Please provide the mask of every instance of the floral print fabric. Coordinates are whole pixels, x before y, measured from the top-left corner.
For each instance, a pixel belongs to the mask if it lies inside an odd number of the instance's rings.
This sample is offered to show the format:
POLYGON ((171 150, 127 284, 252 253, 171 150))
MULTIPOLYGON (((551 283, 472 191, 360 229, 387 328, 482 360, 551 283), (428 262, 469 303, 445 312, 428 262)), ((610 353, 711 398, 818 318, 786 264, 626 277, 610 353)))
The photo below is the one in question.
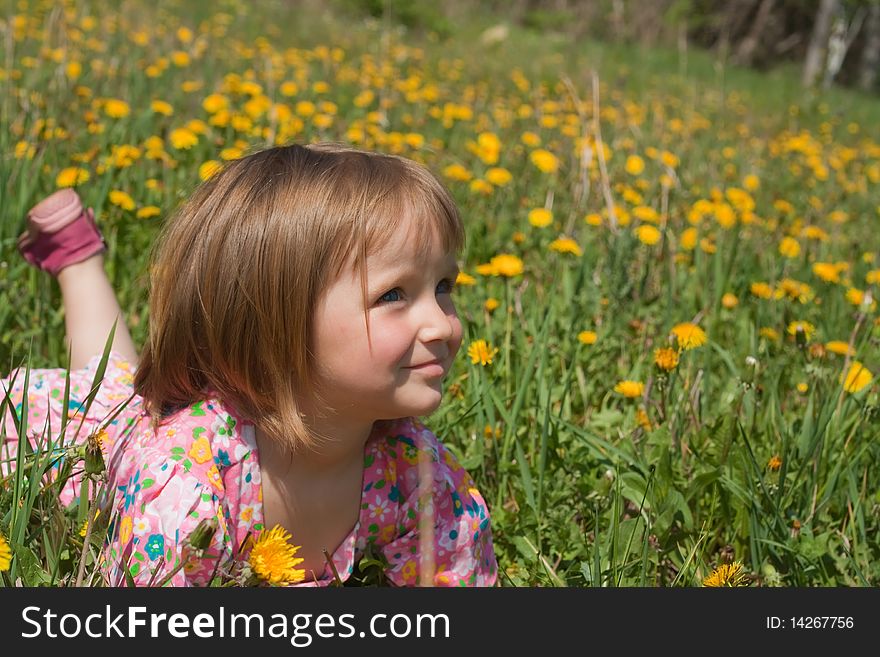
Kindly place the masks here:
MULTIPOLYGON (((94 381, 101 356, 95 356, 84 369, 70 371, 69 421, 64 443, 81 442, 129 399, 127 406, 107 425, 103 447, 113 498, 114 519, 104 554, 106 574, 110 585, 125 585, 128 576, 138 585, 154 584, 168 577, 171 586, 202 586, 209 583, 217 563, 246 557, 246 539, 257 537, 264 528, 260 468, 254 425, 209 392, 205 399, 170 415, 154 433, 138 396, 134 395, 132 366, 112 351, 102 381, 94 381), (210 547, 199 557, 184 542, 201 520, 214 517, 219 526, 210 547), (86 418, 83 400, 99 385, 86 418)), ((487 506, 472 480, 449 450, 417 418, 377 421, 365 446, 361 508, 357 524, 331 557, 340 578, 346 580, 366 551, 387 561, 386 576, 393 585, 406 586, 418 584, 424 547, 432 551, 434 586, 490 586, 496 583, 497 571, 487 506), (419 497, 419 453, 427 455, 432 475, 431 496, 419 497), (420 535, 426 514, 431 536, 420 535)), ((31 371, 27 392, 29 437, 40 433, 48 420, 54 438, 61 424, 65 369, 40 369, 31 371)), ((8 392, 17 416, 23 412, 23 368, 0 380, 0 396, 8 392)), ((6 436, 0 452, 0 469, 8 473, 7 457, 15 460, 17 433, 14 419, 7 408, 2 428, 6 436)), ((79 477, 72 477, 61 492, 62 502, 69 503, 79 495, 79 477)), ((335 580, 328 563, 323 572, 301 586, 326 586, 335 580)), ((293 537, 298 545, 304 537, 293 537)))

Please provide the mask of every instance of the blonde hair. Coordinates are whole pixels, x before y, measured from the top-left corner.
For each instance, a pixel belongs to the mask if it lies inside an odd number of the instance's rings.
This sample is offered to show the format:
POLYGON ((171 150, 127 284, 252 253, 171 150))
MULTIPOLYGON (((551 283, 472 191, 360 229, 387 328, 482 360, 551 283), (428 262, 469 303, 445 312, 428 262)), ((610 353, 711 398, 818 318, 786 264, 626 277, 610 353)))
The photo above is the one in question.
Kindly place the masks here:
POLYGON ((398 229, 410 229, 420 254, 426 253, 434 233, 439 234, 446 252, 459 252, 465 242, 464 230, 455 203, 443 185, 425 167, 398 156, 361 151, 334 143, 273 147, 231 162, 199 187, 164 226, 151 255, 149 339, 143 350, 133 384, 156 431, 165 416, 205 398, 210 390, 289 451, 313 445, 323 437, 311 434, 301 416, 302 402, 324 407, 316 385, 312 318, 323 291, 341 275, 347 263, 360 274, 368 335, 366 259, 398 229))

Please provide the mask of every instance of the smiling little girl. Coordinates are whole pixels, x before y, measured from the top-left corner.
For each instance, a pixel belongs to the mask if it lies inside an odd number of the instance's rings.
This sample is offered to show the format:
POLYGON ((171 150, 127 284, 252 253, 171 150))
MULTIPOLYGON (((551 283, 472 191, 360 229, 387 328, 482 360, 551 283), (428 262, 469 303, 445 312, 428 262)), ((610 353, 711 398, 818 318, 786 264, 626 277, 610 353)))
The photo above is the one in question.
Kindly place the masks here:
MULTIPOLYGON (((117 331, 106 371, 81 435, 105 428, 103 447, 114 497, 112 529, 104 555, 108 582, 121 586, 129 575, 138 585, 168 579, 172 585, 206 585, 218 567, 245 559, 255 537, 277 524, 293 534, 307 585, 324 585, 349 576, 366 553, 386 563, 385 576, 394 585, 485 586, 496 583, 497 570, 486 503, 454 456, 418 418, 434 411, 441 403, 443 379, 460 347, 463 332, 452 297, 464 232, 457 210, 447 191, 426 168, 400 157, 360 151, 334 144, 274 147, 234 161, 203 184, 164 226, 151 260, 150 335, 138 360, 123 321, 117 331), (218 528, 207 551, 188 550, 187 538, 203 519, 215 519, 218 528), (102 422, 123 399, 131 402, 106 427, 102 422)), ((58 276, 66 312, 79 289, 78 308, 66 317, 73 356, 71 394, 78 400, 89 394, 107 332, 120 310, 103 272, 103 245, 93 219, 70 190, 63 190, 34 209, 20 247, 29 262, 58 276), (69 222, 49 221, 60 207, 69 222), (84 284, 93 292, 83 299, 84 284)), ((31 371, 28 426, 60 422, 64 369, 31 371)), ((21 413, 23 373, 19 372, 9 394, 21 413)), ((17 431, 10 413, 4 428, 13 455, 17 431)), ((66 502, 79 492, 73 479, 62 495, 66 502)))

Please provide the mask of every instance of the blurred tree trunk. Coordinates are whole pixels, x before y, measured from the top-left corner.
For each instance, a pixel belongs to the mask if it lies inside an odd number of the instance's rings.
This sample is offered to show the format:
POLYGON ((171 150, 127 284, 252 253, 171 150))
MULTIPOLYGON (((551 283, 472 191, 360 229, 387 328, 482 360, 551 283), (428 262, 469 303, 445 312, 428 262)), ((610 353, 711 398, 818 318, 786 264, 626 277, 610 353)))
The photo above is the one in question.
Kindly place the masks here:
POLYGON ((828 45, 828 54, 823 82, 823 88, 829 88, 840 70, 847 53, 861 28, 866 13, 863 7, 858 7, 852 20, 847 22, 845 14, 841 12, 834 20, 828 45))
POLYGON ((752 64, 754 59, 755 53, 765 29, 771 16, 776 0, 761 0, 758 10, 746 36, 741 41, 737 49, 734 59, 738 64, 748 66, 752 64))
POLYGON ((820 0, 805 60, 802 82, 804 86, 812 86, 824 68, 826 52, 831 30, 832 19, 839 6, 839 0, 820 0))
POLYGON ((866 32, 864 46, 862 50, 859 68, 858 85, 862 90, 869 91, 873 89, 876 81, 878 65, 880 61, 880 3, 874 2, 869 6, 867 20, 865 28, 866 32))
POLYGON ((626 37, 625 30, 625 11, 624 0, 612 0, 612 6, 611 21, 614 37, 618 41, 624 41, 626 37))

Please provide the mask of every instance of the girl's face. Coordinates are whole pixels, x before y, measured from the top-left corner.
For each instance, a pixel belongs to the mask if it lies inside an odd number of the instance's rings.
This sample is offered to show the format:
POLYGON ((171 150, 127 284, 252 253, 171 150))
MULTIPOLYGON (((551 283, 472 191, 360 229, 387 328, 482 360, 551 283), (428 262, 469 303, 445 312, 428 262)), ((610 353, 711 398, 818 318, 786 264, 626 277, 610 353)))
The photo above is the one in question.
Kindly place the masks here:
POLYGON ((401 231, 377 253, 367 258, 366 266, 368 275, 367 313, 370 321, 370 342, 367 334, 359 273, 345 270, 340 279, 332 284, 317 305, 314 329, 318 384, 327 403, 344 418, 373 421, 431 414, 441 403, 441 384, 461 346, 462 328, 451 294, 459 270, 453 254, 444 252, 439 237, 435 233, 427 259, 419 259, 412 241, 401 231), (433 360, 438 364, 424 366, 433 360))

